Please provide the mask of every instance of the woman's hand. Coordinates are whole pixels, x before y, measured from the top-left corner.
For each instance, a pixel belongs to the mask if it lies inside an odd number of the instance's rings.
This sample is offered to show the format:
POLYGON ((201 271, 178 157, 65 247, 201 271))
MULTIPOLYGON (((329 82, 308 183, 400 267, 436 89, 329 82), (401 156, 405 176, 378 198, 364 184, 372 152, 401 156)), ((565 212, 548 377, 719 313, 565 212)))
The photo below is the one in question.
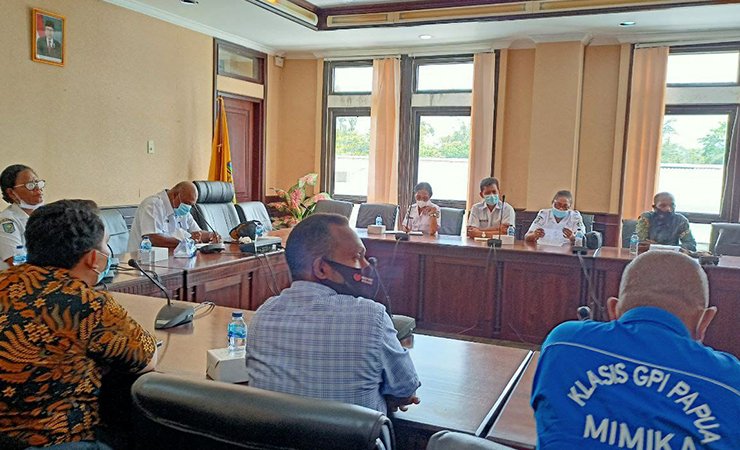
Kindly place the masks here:
POLYGON ((563 228, 563 237, 567 238, 568 239, 572 242, 576 241, 575 240, 575 235, 571 229, 567 228, 563 228))

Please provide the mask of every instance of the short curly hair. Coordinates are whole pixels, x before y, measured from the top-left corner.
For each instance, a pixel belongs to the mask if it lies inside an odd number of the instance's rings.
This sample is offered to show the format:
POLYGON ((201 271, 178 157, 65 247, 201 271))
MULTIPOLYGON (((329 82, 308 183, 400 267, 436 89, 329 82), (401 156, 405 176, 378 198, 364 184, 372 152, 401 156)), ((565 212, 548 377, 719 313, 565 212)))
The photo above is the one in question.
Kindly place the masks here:
POLYGON ((15 187, 17 178, 20 173, 26 170, 34 170, 24 164, 14 164, 5 168, 0 175, 0 189, 2 189, 2 197, 7 203, 11 204, 15 202, 10 197, 7 192, 8 189, 15 187))
POLYGON ((95 202, 88 200, 60 200, 41 207, 32 213, 26 225, 25 236, 28 255, 27 259, 29 263, 39 266, 47 266, 71 269, 77 264, 85 253, 95 249, 102 250, 105 232, 104 225, 98 214, 98 208, 95 202))

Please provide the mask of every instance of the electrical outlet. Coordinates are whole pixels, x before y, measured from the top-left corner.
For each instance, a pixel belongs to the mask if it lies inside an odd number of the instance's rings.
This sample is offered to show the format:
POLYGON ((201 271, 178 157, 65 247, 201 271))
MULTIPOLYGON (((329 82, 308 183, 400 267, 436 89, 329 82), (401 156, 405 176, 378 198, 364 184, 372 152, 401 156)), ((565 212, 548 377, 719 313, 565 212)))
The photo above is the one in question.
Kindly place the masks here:
POLYGON ((148 140, 147 143, 147 153, 150 154, 154 154, 155 152, 155 148, 154 141, 152 140, 148 140))

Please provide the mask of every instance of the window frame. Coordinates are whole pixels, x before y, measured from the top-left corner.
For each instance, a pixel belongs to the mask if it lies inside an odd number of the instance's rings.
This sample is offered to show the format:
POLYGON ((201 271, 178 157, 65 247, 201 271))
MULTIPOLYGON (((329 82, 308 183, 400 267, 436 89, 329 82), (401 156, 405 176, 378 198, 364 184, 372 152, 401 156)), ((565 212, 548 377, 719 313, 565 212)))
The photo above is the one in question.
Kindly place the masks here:
POLYGON ((705 224, 720 221, 738 221, 738 204, 740 200, 740 186, 738 177, 733 176, 734 172, 740 174, 740 161, 737 157, 738 149, 737 136, 738 119, 740 115, 740 105, 736 104, 682 104, 678 105, 666 105, 664 115, 695 115, 728 114, 728 128, 726 141, 725 160, 724 166, 725 174, 721 191, 721 202, 719 214, 698 213, 683 211, 676 211, 688 218, 690 223, 705 224), (729 197, 737 200, 731 201, 734 205, 727 205, 725 199, 729 197))
POLYGON ((420 66, 429 65, 444 65, 466 63, 473 63, 473 54, 467 55, 441 56, 417 57, 412 59, 412 94, 435 94, 458 93, 472 93, 472 89, 458 89, 436 90, 421 90, 418 88, 419 76, 419 70, 420 66))
POLYGON ((353 60, 351 61, 331 61, 327 62, 325 70, 327 71, 327 84, 328 88, 326 89, 327 95, 347 96, 348 95, 372 95, 372 84, 369 91, 334 91, 335 71, 338 68, 373 67, 373 60, 353 60))
MULTIPOLYGON (((411 110, 412 117, 410 133, 411 141, 411 145, 409 153, 409 177, 411 188, 410 192, 413 202, 413 188, 419 181, 418 177, 419 167, 420 121, 422 116, 452 116, 471 117, 471 107, 454 106, 448 106, 444 107, 412 107, 411 110)), ((442 199, 433 197, 431 201, 441 207, 447 207, 461 209, 466 209, 467 199, 460 200, 442 199)), ((434 189, 434 182, 431 180, 424 180, 431 183, 434 189)))
POLYGON ((733 43, 686 46, 671 47, 669 51, 669 55, 674 54, 719 53, 738 52, 738 68, 735 82, 707 83, 696 82, 690 83, 666 83, 666 87, 679 88, 706 87, 710 88, 715 87, 727 87, 740 86, 740 42, 733 43))
POLYGON ((326 140, 325 177, 326 187, 323 189, 330 194, 333 199, 345 201, 349 201, 353 203, 363 203, 367 201, 367 196, 364 196, 335 194, 335 178, 336 156, 336 119, 340 117, 370 117, 370 108, 364 107, 352 107, 348 108, 329 108, 327 114, 326 140))
POLYGON ((260 84, 265 84, 265 60, 266 54, 248 49, 232 43, 218 39, 215 39, 214 67, 216 76, 220 75, 227 77, 260 84), (220 70, 218 62, 220 53, 223 48, 231 52, 247 58, 255 60, 255 72, 258 77, 246 77, 242 75, 230 72, 226 70, 220 70))

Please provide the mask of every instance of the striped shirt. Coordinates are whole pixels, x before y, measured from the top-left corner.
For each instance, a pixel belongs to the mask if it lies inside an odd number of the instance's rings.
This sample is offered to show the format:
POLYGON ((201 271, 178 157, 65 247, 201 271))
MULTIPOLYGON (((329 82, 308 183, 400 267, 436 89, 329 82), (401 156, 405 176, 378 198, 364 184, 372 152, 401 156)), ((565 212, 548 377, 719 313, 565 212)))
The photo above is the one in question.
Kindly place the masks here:
POLYGON ((247 343, 246 358, 250 386, 268 390, 359 405, 387 413, 385 395, 403 398, 413 395, 420 383, 408 351, 401 347, 391 320, 382 305, 371 300, 338 294, 332 289, 319 283, 304 281, 295 281, 278 296, 271 298, 259 308, 251 321, 247 343))

